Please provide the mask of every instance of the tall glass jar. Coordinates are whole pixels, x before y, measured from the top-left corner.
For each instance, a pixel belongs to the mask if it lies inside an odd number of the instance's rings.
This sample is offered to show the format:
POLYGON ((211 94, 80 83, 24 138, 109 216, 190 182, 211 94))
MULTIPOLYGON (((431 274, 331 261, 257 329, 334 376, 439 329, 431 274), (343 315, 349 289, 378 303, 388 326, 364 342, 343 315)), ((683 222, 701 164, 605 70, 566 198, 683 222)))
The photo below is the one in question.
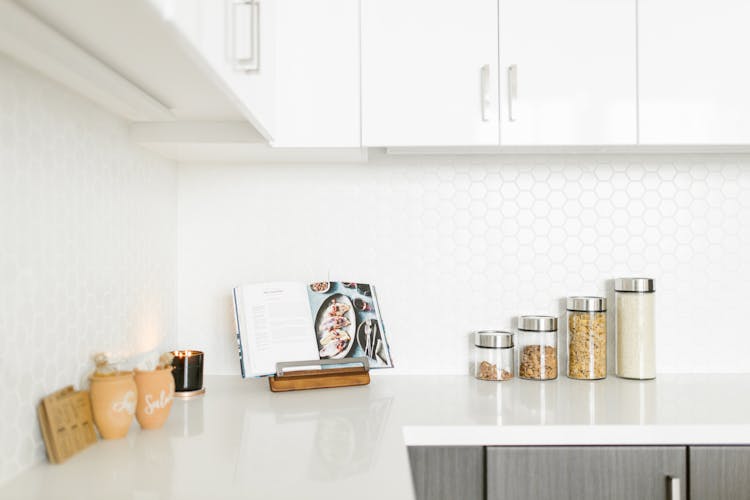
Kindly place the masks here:
POLYGON ((556 379, 558 375, 557 330, 557 318, 552 316, 521 316, 519 320, 517 337, 516 341, 518 352, 519 361, 518 376, 523 379, 536 380, 547 380, 556 379))
POLYGON ((513 336, 511 332, 495 330, 474 331, 474 375, 477 379, 499 381, 512 379, 514 375, 514 351, 513 336))
POLYGON ((568 377, 573 379, 590 380, 605 378, 607 373, 607 337, 606 298, 600 297, 568 297, 567 302, 568 336, 567 353, 568 377))
POLYGON ((639 379, 652 379, 656 377, 655 356, 655 295, 654 280, 649 278, 617 278, 615 282, 616 313, 617 356, 616 371, 617 375, 624 378, 639 379))

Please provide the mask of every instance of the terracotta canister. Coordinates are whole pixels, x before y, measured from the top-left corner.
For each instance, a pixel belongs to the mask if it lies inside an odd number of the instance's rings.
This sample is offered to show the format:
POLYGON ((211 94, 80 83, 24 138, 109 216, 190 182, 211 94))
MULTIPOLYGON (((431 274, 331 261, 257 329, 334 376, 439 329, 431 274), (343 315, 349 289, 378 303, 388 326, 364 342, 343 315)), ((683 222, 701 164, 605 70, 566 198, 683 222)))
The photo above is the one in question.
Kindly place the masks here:
POLYGON ((90 391, 94 421, 103 439, 118 439, 126 436, 132 422, 136 407, 137 397, 137 389, 135 380, 132 372, 119 372, 112 375, 93 375, 89 377, 91 384, 90 391))
POLYGON ((174 379, 171 372, 173 368, 171 367, 146 371, 135 370, 135 379, 138 390, 138 397, 136 413, 136 417, 142 429, 156 429, 161 427, 168 417, 172 404, 175 388, 174 379))

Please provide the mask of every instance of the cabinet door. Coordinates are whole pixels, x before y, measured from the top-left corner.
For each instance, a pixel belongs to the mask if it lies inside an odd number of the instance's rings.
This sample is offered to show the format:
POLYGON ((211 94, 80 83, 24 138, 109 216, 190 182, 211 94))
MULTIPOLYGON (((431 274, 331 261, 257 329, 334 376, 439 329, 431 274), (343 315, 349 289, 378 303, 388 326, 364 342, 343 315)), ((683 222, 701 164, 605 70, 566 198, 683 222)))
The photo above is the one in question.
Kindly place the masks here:
POLYGON ((417 500, 484 500, 484 474, 485 468, 483 447, 409 447, 409 455, 412 475, 417 500))
POLYGON ((276 54, 276 124, 273 146, 298 147, 360 147, 359 52, 359 3, 351 0, 275 0, 275 15, 277 19, 276 54))
MULTIPOLYGON (((238 108, 253 126, 268 140, 272 140, 275 129, 275 17, 275 2, 243 2, 212 0, 150 0, 161 8, 166 18, 172 22, 187 42, 186 46, 214 77, 218 85, 238 104, 238 108), (248 55, 259 62, 255 70, 246 70, 241 64, 248 55)), ((183 116, 176 110, 177 117, 192 118, 183 116)))
POLYGON ((750 66, 747 62, 750 43, 750 31, 747 26, 750 15, 750 2, 743 0, 649 0, 639 2, 638 20, 639 70, 639 103, 640 143, 646 144, 750 144, 750 66))
POLYGON ((636 0, 500 0, 499 14, 500 38, 501 145, 596 145, 635 144, 637 137, 636 65, 636 0))
POLYGON ((679 479, 680 499, 686 500, 686 449, 682 447, 497 447, 487 449, 487 500, 496 500, 678 500, 671 497, 670 489, 676 485, 674 481, 679 479))
POLYGON ((363 143, 368 146, 417 146, 498 145, 497 89, 498 37, 497 0, 473 0, 469 3, 449 0, 362 0, 362 117, 363 143))
POLYGON ((690 467, 690 500, 727 500, 750 499, 750 447, 736 446, 723 446, 689 447, 690 467))

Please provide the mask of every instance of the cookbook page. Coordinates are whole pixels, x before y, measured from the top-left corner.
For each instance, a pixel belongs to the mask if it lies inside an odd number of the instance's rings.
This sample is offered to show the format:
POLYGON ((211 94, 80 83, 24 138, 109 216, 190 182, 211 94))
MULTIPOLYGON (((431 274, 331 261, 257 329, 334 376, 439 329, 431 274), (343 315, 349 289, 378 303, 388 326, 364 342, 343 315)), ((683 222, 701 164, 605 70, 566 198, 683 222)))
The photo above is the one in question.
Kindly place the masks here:
POLYGON ((315 340, 310 334, 313 328, 306 288, 305 284, 288 282, 269 283, 245 285, 234 289, 236 319, 238 328, 243 376, 259 376, 275 374, 277 362, 311 360, 318 359, 318 351, 315 340))
POLYGON ((368 284, 348 282, 317 282, 309 285, 308 292, 310 306, 313 316, 315 336, 320 359, 338 359, 356 357, 367 357, 371 368, 384 368, 393 366, 384 326, 378 305, 374 287, 368 284))

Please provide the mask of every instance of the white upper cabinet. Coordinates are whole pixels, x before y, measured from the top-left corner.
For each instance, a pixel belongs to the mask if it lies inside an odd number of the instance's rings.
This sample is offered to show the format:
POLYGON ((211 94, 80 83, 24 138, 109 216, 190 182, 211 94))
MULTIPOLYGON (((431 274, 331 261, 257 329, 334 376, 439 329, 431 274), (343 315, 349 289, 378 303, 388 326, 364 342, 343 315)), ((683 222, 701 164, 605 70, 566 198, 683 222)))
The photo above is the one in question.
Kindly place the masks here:
POLYGON ((507 146, 624 146, 633 145, 750 146, 750 69, 746 52, 750 44, 750 0, 365 0, 34 0, 0 1, 0 53, 8 54, 131 121, 140 143, 177 150, 184 159, 189 143, 216 144, 225 150, 250 144, 283 148, 349 149, 357 155, 360 147, 469 147, 488 152, 507 146))
POLYGON ((501 145, 612 145, 635 144, 637 139, 636 68, 636 0, 499 0, 501 145))
POLYGON ((142 144, 160 151, 189 150, 190 144, 218 144, 226 149, 259 144, 281 148, 360 149, 360 8, 357 0, 131 0, 126 3, 114 0, 21 0, 21 4, 0 0, 0 50, 39 70, 133 122, 134 134, 142 144))
POLYGON ((458 4, 442 0, 434 1, 362 0, 362 96, 363 144, 373 146, 580 145, 612 145, 635 144, 637 140, 636 65, 636 0, 480 0, 458 4))
POLYGON ((639 38, 639 107, 641 144, 713 144, 717 145, 750 144, 750 66, 748 62, 750 43, 750 2, 742 0, 640 0, 638 14, 639 38))
POLYGON ((233 96, 241 110, 245 111, 245 116, 266 139, 273 140, 275 129, 275 105, 274 1, 261 3, 257 0, 238 1, 214 0, 149 0, 160 9, 166 20, 173 22, 186 41, 186 49, 194 51, 196 63, 207 65, 209 71, 214 74, 216 83, 225 88, 228 95, 233 96))
POLYGON ((360 147, 359 83, 359 3, 351 0, 192 0, 170 0, 169 9, 180 29, 235 96, 250 112, 247 117, 266 137, 274 147, 360 147))
POLYGON ((450 0, 362 0, 362 124, 363 144, 367 146, 419 146, 496 145, 498 141, 497 67, 498 63, 497 38, 497 0, 473 0, 469 2, 450 0))
POLYGON ((359 44, 359 2, 350 0, 275 0, 276 30, 275 50, 276 84, 276 124, 273 145, 300 147, 360 147, 359 44))

